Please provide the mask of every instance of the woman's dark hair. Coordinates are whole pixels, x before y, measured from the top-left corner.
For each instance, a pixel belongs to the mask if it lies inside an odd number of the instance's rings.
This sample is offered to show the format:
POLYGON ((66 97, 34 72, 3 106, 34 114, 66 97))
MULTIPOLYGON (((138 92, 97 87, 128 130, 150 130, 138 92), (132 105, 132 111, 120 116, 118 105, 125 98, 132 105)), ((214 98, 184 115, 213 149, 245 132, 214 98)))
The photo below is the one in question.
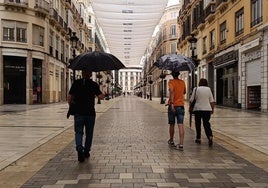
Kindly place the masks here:
POLYGON ((176 72, 172 71, 171 75, 175 78, 177 78, 180 74, 180 72, 176 72))
POLYGON ((208 86, 208 82, 207 79, 203 78, 201 78, 199 82, 199 86, 208 86))

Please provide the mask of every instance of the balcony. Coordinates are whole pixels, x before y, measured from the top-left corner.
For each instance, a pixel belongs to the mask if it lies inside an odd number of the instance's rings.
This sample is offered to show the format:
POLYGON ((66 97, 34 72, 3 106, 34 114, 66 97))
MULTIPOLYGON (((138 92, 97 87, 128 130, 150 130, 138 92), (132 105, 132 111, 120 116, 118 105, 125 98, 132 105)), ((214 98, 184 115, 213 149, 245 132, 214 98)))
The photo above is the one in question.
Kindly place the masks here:
POLYGON ((35 4, 34 8, 36 12, 42 15, 44 15, 44 16, 49 14, 49 9, 50 11, 49 4, 49 3, 44 0, 35 0, 35 4))
POLYGON ((216 0, 216 9, 219 9, 222 14, 226 9, 227 11, 228 5, 228 0, 216 0))
POLYGON ((209 21, 207 22, 212 22, 215 18, 215 11, 216 7, 215 3, 210 3, 205 9, 205 20, 209 21))
POLYGON ((6 7, 8 9, 20 11, 25 11, 28 6, 28 0, 4 0, 4 4, 6 7))
POLYGON ((205 9, 205 18, 206 18, 212 14, 216 13, 215 12, 215 6, 216 8, 215 3, 210 3, 205 9))
POLYGON ((169 34, 169 39, 177 39, 178 34, 176 33, 172 34, 169 34))
POLYGON ((51 8, 49 13, 50 17, 50 22, 54 24, 58 22, 58 15, 57 11, 53 8, 51 8))

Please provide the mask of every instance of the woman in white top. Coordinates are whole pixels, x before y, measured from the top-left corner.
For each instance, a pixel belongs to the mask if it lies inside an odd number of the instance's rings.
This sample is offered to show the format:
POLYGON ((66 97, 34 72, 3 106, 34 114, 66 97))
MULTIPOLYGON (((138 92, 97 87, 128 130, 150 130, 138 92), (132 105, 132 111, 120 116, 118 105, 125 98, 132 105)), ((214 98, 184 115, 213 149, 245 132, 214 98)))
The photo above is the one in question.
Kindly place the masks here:
POLYGON ((214 107, 215 103, 211 90, 208 86, 208 83, 206 79, 202 78, 201 78, 199 82, 199 87, 194 88, 193 93, 190 99, 190 104, 194 99, 195 97, 196 101, 194 108, 193 109, 193 110, 195 118, 196 136, 196 138, 195 143, 200 144, 201 144, 201 120, 203 121, 203 125, 205 132, 206 135, 209 141, 208 142, 209 146, 213 146, 213 136, 211 128, 210 120, 211 114, 213 114, 214 107))

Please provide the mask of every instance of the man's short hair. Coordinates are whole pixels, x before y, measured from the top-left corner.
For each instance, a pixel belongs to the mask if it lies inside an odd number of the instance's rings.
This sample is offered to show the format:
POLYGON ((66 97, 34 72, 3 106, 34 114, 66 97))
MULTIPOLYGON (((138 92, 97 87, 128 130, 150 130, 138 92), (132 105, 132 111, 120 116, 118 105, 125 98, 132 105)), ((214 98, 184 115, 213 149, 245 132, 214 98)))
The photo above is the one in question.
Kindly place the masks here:
POLYGON ((82 70, 82 76, 85 77, 91 77, 92 75, 92 71, 90 71, 82 70))
POLYGON ((180 72, 171 71, 173 72, 171 73, 173 77, 178 77, 180 74, 180 72))

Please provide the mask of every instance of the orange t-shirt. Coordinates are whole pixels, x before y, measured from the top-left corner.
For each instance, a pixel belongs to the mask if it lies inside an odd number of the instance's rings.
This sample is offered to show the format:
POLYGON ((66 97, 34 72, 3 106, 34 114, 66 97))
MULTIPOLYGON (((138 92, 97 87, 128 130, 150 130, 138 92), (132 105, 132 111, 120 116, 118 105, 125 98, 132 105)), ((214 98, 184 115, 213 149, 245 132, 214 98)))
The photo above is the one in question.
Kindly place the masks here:
POLYGON ((186 92, 186 86, 184 81, 180 79, 171 79, 168 83, 169 90, 173 90, 174 96, 173 102, 174 106, 184 106, 184 95, 186 92))

